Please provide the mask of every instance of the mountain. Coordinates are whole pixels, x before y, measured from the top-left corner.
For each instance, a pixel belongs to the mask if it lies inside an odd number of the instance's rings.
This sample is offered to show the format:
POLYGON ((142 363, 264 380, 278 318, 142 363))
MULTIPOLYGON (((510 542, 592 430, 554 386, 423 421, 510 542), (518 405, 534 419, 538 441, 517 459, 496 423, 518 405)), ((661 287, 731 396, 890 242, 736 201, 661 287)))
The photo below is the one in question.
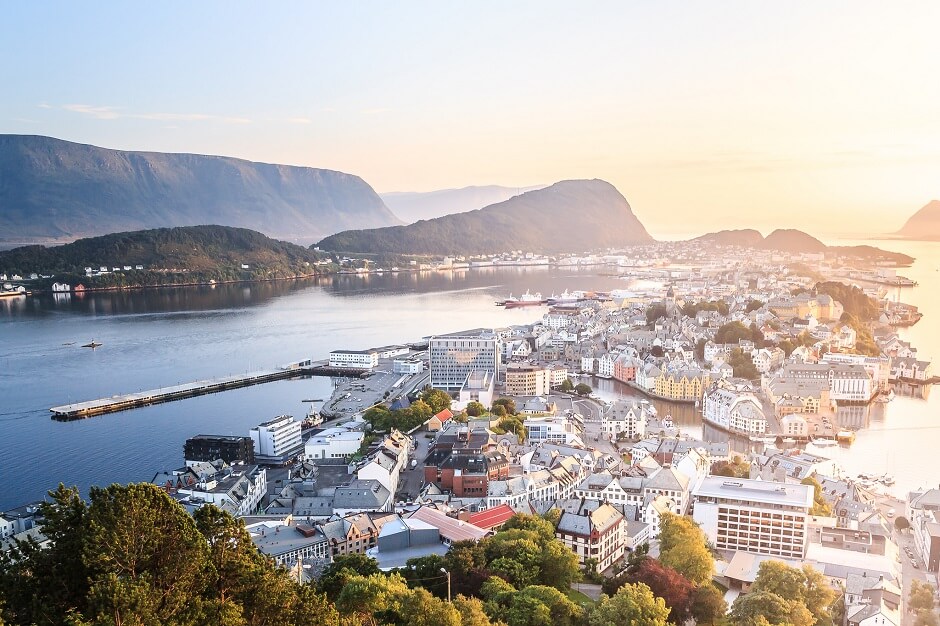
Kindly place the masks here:
POLYGON ((940 240, 940 200, 932 200, 909 218, 905 224, 896 234, 908 239, 931 240, 940 240))
POLYGON ((459 189, 449 189, 426 192, 390 192, 378 194, 392 212, 406 223, 437 218, 446 215, 465 212, 485 207, 497 203, 526 192, 543 188, 544 186, 538 186, 515 188, 492 185, 488 186, 471 186, 459 189))
POLYGON ((625 198, 609 183, 596 179, 562 181, 543 189, 535 190, 477 210, 450 215, 405 226, 343 232, 326 238, 317 245, 322 249, 349 252, 435 254, 466 254, 497 253, 518 250, 547 253, 584 251, 602 247, 649 243, 654 241, 633 213, 625 198))
POLYGON ((256 231, 224 226, 209 225, 158 229, 111 234, 78 240, 65 245, 48 247, 37 245, 26 246, 0 252, 0 273, 34 273, 83 276, 86 267, 97 269, 103 266, 108 268, 143 265, 147 277, 135 276, 146 284, 165 282, 181 282, 180 277, 241 278, 271 278, 310 274, 320 256, 307 248, 291 243, 271 239, 256 231))
POLYGON ((371 187, 357 176, 323 169, 256 163, 228 157, 112 150, 40 136, 0 135, 0 238, 17 241, 73 238, 126 230, 205 224, 217 224, 250 228, 278 237, 315 241, 323 236, 353 227, 375 227, 401 224, 371 187))
POLYGON ((809 253, 824 252, 827 248, 826 244, 806 233, 795 229, 779 229, 772 232, 765 238, 760 247, 767 249, 795 253, 809 253))
POLYGON ((764 241, 764 237, 759 231, 752 229, 742 229, 738 230, 724 230, 707 234, 693 239, 690 241, 712 245, 731 245, 745 247, 760 247, 764 241))

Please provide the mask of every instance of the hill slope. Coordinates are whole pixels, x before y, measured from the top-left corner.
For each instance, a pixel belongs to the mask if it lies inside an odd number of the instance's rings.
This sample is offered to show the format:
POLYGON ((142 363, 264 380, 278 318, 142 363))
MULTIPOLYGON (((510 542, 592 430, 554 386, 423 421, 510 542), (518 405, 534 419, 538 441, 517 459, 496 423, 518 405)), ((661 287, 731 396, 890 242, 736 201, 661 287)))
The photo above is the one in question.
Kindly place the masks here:
POLYGON ((824 243, 812 236, 802 231, 794 229, 779 229, 772 232, 767 236, 759 247, 772 250, 795 253, 809 253, 824 252, 827 247, 824 243))
POLYGON ((49 247, 33 245, 0 252, 0 273, 19 274, 34 272, 62 275, 83 275, 85 267, 116 267, 144 265, 143 277, 132 271, 139 283, 182 282, 177 278, 170 279, 169 274, 185 274, 189 276, 222 279, 284 277, 311 273, 319 255, 305 247, 271 239, 256 231, 223 226, 193 226, 119 233, 78 240, 66 245, 49 247), (250 266, 243 271, 242 264, 250 266))
POLYGON ((764 241, 764 237, 759 231, 752 229, 739 229, 737 230, 725 230, 706 234, 695 238, 690 241, 694 242, 703 243, 711 245, 731 245, 745 247, 760 247, 764 241))
POLYGON ((587 250, 601 247, 650 243, 653 239, 636 217, 624 197, 609 183, 597 179, 562 181, 544 189, 536 190, 478 210, 446 216, 405 226, 344 232, 326 238, 318 244, 322 249, 348 252, 450 254, 496 253, 517 250, 548 253, 587 250))
POLYGON ((897 233, 905 238, 925 240, 936 240, 940 239, 940 200, 933 200, 910 217, 901 229, 897 233))
POLYGON ((436 218, 451 214, 465 212, 485 207, 495 203, 501 202, 526 192, 542 188, 542 186, 516 188, 491 185, 487 186, 472 186, 459 189, 449 189, 426 192, 395 192, 381 193, 380 197, 395 215, 407 223, 436 218))
POLYGON ((275 236, 311 240, 352 227, 378 227, 400 223, 368 184, 357 176, 328 170, 251 162, 227 157, 112 150, 40 136, 0 135, 0 237, 19 241, 55 238, 70 238, 146 228, 214 224, 251 228, 275 236))

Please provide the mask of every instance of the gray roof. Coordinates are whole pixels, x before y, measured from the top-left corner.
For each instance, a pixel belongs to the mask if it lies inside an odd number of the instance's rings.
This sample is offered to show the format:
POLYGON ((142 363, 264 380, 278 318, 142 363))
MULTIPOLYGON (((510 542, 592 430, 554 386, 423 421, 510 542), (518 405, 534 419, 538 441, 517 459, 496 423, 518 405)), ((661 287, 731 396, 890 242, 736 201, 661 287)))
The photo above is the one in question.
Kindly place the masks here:
POLYGON ((333 498, 333 509, 369 509, 376 510, 382 508, 388 501, 391 494, 379 481, 371 480, 352 480, 349 485, 336 488, 333 498))

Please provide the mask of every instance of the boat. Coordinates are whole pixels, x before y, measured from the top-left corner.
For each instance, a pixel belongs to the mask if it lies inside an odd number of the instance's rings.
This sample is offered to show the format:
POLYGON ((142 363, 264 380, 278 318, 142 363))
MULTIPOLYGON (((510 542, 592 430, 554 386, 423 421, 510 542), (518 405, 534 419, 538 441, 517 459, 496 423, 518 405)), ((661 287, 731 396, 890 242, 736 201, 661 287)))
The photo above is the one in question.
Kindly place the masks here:
POLYGON ((503 306, 508 309, 529 306, 534 306, 543 305, 545 302, 540 293, 530 294, 528 290, 518 298, 513 298, 512 295, 503 302, 503 306))
POLYGON ((894 484, 895 483, 895 479, 889 474, 885 474, 880 480, 884 485, 889 486, 894 484))
POLYGON ((829 447, 838 445, 838 442, 835 440, 830 438, 821 438, 813 439, 811 443, 815 446, 820 447, 829 447))
POLYGON ((791 437, 786 437, 782 439, 782 443, 789 444, 795 444, 797 440, 791 437))
POLYGON ((895 398, 895 394, 893 389, 886 394, 879 395, 876 402, 885 403, 891 402, 895 398))
POLYGON ((27 295, 26 289, 21 286, 14 286, 10 283, 4 283, 0 288, 0 297, 14 297, 23 296, 27 295))
POLYGON ((89 344, 84 344, 80 347, 89 348, 96 349, 96 348, 101 346, 104 344, 92 340, 89 344))
POLYGON ((855 438, 855 434, 852 430, 843 429, 837 432, 836 438, 838 442, 843 443, 852 443, 855 438))
POLYGON ((585 293, 581 291, 570 292, 566 289, 560 296, 555 296, 554 294, 546 300, 546 303, 550 305, 567 304, 574 304, 581 301, 585 298, 585 293))

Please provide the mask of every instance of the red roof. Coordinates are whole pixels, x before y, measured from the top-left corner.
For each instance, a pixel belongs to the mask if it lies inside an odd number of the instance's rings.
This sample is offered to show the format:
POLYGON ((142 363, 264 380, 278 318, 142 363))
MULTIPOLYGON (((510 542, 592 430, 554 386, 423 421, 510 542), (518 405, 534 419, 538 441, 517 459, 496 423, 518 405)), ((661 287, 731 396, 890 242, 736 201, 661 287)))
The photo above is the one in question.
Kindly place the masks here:
POLYGON ((450 419, 454 416, 452 412, 448 409, 445 409, 440 412, 434 415, 434 417, 438 418, 442 424, 443 423, 450 419))
POLYGON ((510 519, 516 513, 507 503, 481 512, 471 514, 468 521, 472 524, 481 528, 490 529, 501 525, 510 519))

